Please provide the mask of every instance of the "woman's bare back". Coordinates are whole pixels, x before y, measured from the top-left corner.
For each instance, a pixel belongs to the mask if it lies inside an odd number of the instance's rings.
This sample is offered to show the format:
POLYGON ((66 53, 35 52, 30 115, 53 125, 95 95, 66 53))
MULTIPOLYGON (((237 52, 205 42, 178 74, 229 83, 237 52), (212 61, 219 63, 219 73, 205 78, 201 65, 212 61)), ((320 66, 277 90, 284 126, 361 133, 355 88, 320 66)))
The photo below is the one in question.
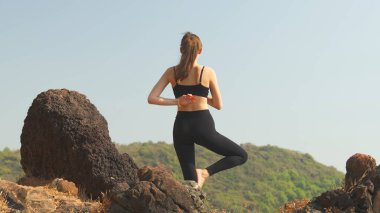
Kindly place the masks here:
MULTIPOLYGON (((171 73, 168 77, 168 79, 172 86, 173 89, 177 83, 181 85, 196 85, 200 83, 205 87, 209 88, 210 86, 209 71, 207 67, 205 65, 203 72, 201 82, 199 81, 200 79, 201 71, 203 66, 199 65, 196 65, 188 75, 186 78, 176 83, 174 72, 174 68, 171 68, 171 73)), ((178 107, 177 105, 177 110, 180 111, 191 111, 208 109, 207 97, 201 97, 203 96, 192 95, 196 98, 195 99, 191 104, 184 106, 178 107)))

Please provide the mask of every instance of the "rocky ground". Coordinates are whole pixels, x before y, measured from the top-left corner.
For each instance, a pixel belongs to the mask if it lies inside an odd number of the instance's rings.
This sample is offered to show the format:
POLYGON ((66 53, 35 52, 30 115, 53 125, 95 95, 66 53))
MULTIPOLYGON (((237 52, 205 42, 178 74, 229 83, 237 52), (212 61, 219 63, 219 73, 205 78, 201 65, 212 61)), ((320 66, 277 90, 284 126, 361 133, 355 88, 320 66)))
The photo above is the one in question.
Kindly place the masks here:
POLYGON ((87 198, 80 197, 77 189, 74 183, 66 181, 62 179, 54 179, 53 181, 45 185, 37 186, 26 186, 4 180, 0 180, 0 212, 53 212, 104 212, 104 205, 99 201, 94 201, 87 198))
POLYGON ((347 172, 345 176, 345 182, 344 187, 325 192, 309 201, 310 200, 303 200, 293 201, 286 204, 280 209, 280 212, 289 213, 318 213, 322 212, 337 213, 380 213, 380 166, 376 166, 376 162, 374 158, 365 154, 355 154, 346 161, 346 168, 347 172))
POLYGON ((4 180, 0 180, 0 212, 57 212, 104 212, 119 213, 161 212, 209 212, 222 213, 226 211, 214 209, 208 205, 206 194, 200 189, 195 187, 196 183, 193 181, 176 181, 172 176, 171 172, 164 168, 158 167, 143 167, 139 172, 140 181, 131 187, 126 183, 119 184, 110 191, 103 194, 95 200, 90 198, 84 193, 83 189, 78 189, 74 183, 63 179, 55 179, 50 181, 33 178, 21 178, 19 184, 4 180))

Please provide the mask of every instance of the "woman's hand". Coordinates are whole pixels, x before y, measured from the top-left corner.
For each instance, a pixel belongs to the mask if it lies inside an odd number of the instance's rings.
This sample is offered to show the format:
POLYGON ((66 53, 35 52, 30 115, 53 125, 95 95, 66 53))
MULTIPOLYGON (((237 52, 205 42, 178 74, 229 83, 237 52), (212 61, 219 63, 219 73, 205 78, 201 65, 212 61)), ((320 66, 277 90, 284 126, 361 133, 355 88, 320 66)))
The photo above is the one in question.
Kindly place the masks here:
POLYGON ((196 100, 196 97, 191 94, 187 94, 185 95, 181 95, 183 96, 179 97, 179 106, 186 106, 192 103, 196 100))

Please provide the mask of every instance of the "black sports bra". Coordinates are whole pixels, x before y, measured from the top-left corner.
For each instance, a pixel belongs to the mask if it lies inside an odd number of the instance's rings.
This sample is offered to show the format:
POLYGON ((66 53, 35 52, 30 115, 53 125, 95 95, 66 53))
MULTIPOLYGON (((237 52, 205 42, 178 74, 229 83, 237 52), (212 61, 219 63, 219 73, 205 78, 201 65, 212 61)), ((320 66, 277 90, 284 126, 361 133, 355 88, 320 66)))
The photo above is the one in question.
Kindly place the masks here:
MULTIPOLYGON (((193 95, 195 95, 205 97, 207 98, 209 92, 209 88, 202 85, 201 82, 204 66, 203 67, 201 71, 200 79, 199 81, 200 83, 196 85, 181 85, 176 82, 176 84, 173 88, 173 91, 176 98, 189 93, 193 95)), ((175 66, 174 68, 174 75, 175 73, 175 66)))

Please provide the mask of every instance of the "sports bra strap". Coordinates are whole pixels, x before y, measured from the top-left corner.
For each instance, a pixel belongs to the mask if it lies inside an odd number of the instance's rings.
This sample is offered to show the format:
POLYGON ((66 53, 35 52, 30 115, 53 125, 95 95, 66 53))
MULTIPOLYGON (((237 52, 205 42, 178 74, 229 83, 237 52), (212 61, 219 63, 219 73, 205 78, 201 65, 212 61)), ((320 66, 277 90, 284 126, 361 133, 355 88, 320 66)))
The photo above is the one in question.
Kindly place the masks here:
POLYGON ((202 81, 202 77, 203 71, 205 66, 204 65, 201 71, 200 80, 200 84, 202 81))

